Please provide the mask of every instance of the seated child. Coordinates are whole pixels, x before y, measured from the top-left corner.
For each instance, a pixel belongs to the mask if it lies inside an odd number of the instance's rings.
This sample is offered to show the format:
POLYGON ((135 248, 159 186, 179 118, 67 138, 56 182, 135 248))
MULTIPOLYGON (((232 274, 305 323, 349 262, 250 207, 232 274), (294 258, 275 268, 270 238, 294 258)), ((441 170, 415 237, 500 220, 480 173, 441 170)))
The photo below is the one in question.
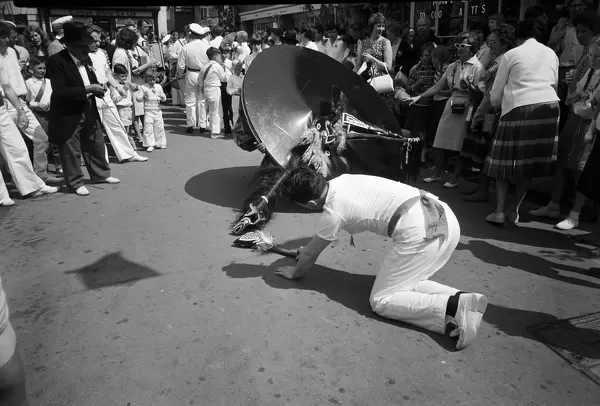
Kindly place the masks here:
POLYGON ((157 84, 157 75, 155 71, 150 70, 145 73, 145 84, 140 87, 141 91, 137 94, 136 98, 138 102, 144 102, 144 117, 143 140, 143 146, 147 148, 147 152, 152 152, 155 148, 162 149, 167 149, 167 142, 162 112, 160 109, 160 101, 165 102, 167 98, 163 90, 161 85, 157 84))

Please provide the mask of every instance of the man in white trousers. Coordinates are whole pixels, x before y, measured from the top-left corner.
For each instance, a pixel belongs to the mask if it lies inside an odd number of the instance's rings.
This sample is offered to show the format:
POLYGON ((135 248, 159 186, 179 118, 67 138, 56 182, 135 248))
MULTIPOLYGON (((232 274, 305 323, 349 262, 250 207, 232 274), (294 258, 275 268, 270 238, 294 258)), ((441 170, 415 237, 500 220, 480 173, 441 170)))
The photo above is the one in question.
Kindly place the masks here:
MULTIPOLYGON (((28 124, 26 128, 20 129, 24 136, 31 140, 33 144, 33 160, 32 162, 35 173, 45 182, 52 183, 58 183, 62 181, 62 178, 49 174, 47 168, 48 164, 47 153, 49 146, 48 136, 33 113, 29 108, 26 101, 28 92, 15 51, 9 47, 9 37, 11 29, 10 25, 0 21, 0 59, 4 65, 10 82, 21 102, 28 124)), ((7 106, 8 113, 16 124, 18 117, 18 111, 10 104, 7 106)))
POLYGON ((201 83, 199 75, 203 66, 209 62, 206 52, 210 47, 207 37, 210 32, 210 28, 201 26, 198 24, 194 23, 189 26, 190 34, 190 41, 184 45, 179 56, 177 69, 179 78, 185 70, 185 86, 184 90, 185 98, 187 126, 186 132, 190 134, 194 132, 194 126, 199 125, 201 134, 207 132, 207 118, 205 100, 204 95, 200 87, 201 83))
POLYGON ((449 259, 459 242, 460 228, 458 221, 448 205, 425 191, 388 179, 371 176, 346 174, 328 181, 315 171, 305 168, 299 168, 292 171, 286 187, 286 193, 291 200, 311 210, 323 210, 323 214, 317 226, 316 234, 308 245, 299 251, 297 266, 280 267, 275 273, 289 279, 298 278, 311 269, 324 249, 337 238, 341 229, 353 234, 369 231, 393 239, 393 248, 386 256, 375 280, 370 297, 370 303, 373 311, 384 317, 394 319, 442 334, 448 330, 451 337, 458 338, 456 348, 460 350, 471 344, 475 338, 487 305, 487 298, 481 294, 461 292, 454 288, 429 280, 449 259))
MULTIPOLYGON (((0 94, 0 153, 6 162, 10 173, 19 192, 24 197, 37 197, 42 195, 56 193, 59 188, 47 186, 43 180, 34 173, 26 145, 17 126, 25 130, 29 121, 24 109, 24 104, 17 96, 11 84, 4 61, 0 60, 0 85, 2 90, 0 94), (7 104, 11 105, 17 112, 17 125, 8 113, 7 104)), ((14 201, 10 198, 4 182, 3 177, 0 181, 0 207, 14 205, 14 201)))
MULTIPOLYGON (((131 144, 119 115, 116 107, 110 96, 110 92, 108 89, 103 99, 96 98, 96 102, 101 121, 105 129, 117 157, 120 162, 145 162, 149 158, 140 156, 131 144)), ((90 47, 92 51, 89 55, 93 65, 98 82, 102 85, 109 83, 118 90, 124 96, 126 96, 126 92, 114 78, 111 72, 104 52, 99 51, 100 37, 100 28, 96 26, 92 26, 92 36, 95 42, 90 47)))

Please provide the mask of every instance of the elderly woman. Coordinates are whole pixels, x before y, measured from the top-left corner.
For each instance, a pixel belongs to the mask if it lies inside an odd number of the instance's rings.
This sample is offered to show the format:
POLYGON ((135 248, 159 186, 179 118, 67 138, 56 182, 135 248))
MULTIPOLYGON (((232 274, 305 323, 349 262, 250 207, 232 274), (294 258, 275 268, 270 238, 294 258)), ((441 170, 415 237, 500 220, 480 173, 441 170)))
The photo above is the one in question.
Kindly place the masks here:
MULTIPOLYGON (((116 48, 113 56, 112 65, 121 64, 127 68, 128 72, 128 81, 138 85, 144 84, 143 74, 150 68, 155 66, 155 62, 150 60, 145 52, 137 45, 138 41, 138 34, 134 31, 128 28, 124 28, 117 34, 116 41, 116 48)), ((141 140, 140 121, 143 122, 144 111, 143 102, 138 102, 136 96, 137 92, 133 96, 134 115, 136 119, 133 123, 134 130, 138 139, 141 140)))
POLYGON ((501 115, 484 168, 484 173, 496 179, 497 209, 486 217, 486 221, 497 224, 516 223, 519 218, 519 209, 533 178, 548 176, 551 172, 551 164, 558 142, 559 100, 556 91, 558 80, 558 57, 552 50, 536 41, 541 27, 538 21, 523 21, 518 23, 515 32, 518 46, 504 54, 501 58, 491 92, 491 104, 496 109, 501 108, 501 115), (507 198, 509 187, 509 180, 516 182, 515 208, 507 209, 507 198))
MULTIPOLYGON (((385 16, 381 13, 376 13, 371 15, 368 21, 368 25, 370 29, 370 36, 363 41, 359 42, 357 55, 359 61, 355 70, 358 71, 363 61, 367 63, 367 69, 370 71, 373 78, 385 75, 389 75, 393 70, 393 60, 392 49, 390 41, 382 35, 385 30, 386 24, 385 16)), ((383 99, 390 110, 394 112, 394 91, 380 94, 383 99)))
MULTIPOLYGON (((435 168, 433 176, 425 178, 424 182, 428 183, 440 181, 445 170, 446 162, 446 152, 456 154, 460 152, 468 129, 467 116, 472 109, 473 93, 482 86, 481 82, 485 74, 485 69, 475 56, 479 47, 478 37, 474 34, 466 32, 458 35, 456 47, 458 51, 459 60, 449 65, 443 77, 431 88, 420 95, 410 99, 411 104, 418 102, 421 98, 430 97, 443 90, 451 89, 452 93, 446 104, 437 129, 433 145, 435 149, 435 168)), ((443 185, 447 188, 453 188, 458 186, 458 178, 463 167, 458 159, 452 178, 443 185)))
MULTIPOLYGON (((552 218, 560 218, 560 202, 564 191, 565 181, 565 169, 573 172, 576 182, 584 168, 587 160, 586 145, 586 135, 591 129, 593 114, 592 102, 600 84, 600 37, 595 37, 589 47, 588 54, 591 65, 577 85, 568 121, 559 138, 558 157, 558 165, 553 178, 554 190, 551 200, 546 206, 530 212, 531 215, 552 218)), ((569 230, 579 226, 579 214, 585 203, 586 199, 584 195, 576 192, 575 201, 571 211, 566 219, 556 224, 556 228, 563 230, 569 230)))
POLYGON ((29 47, 28 51, 31 56, 36 56, 45 60, 49 57, 48 50, 49 41, 46 33, 37 26, 29 26, 24 33, 25 38, 29 41, 29 47))
MULTIPOLYGON (((467 162, 464 163, 474 169, 482 170, 488 152, 492 134, 482 133, 482 127, 485 115, 492 112, 492 107, 490 98, 490 94, 502 55, 507 51, 513 48, 515 44, 514 28, 509 25, 503 24, 491 31, 487 40, 493 60, 492 64, 486 72, 483 80, 485 87, 484 95, 482 101, 473 116, 471 127, 471 131, 468 132, 461 153, 461 158, 467 162)), ((489 201, 489 191, 491 179, 482 172, 481 172, 478 186, 471 191, 462 192, 466 195, 463 200, 474 202, 484 202, 489 201)))

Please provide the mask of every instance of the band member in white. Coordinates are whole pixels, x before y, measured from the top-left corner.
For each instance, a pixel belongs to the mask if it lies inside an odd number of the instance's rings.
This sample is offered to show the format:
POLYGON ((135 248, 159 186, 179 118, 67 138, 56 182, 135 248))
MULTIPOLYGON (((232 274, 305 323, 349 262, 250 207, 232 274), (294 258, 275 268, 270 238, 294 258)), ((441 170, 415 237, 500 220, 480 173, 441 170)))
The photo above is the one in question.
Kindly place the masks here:
POLYGON ((187 125, 186 132, 193 133, 195 125, 199 125, 201 134, 207 131, 207 116, 206 111, 205 98, 201 88, 200 72, 203 66, 209 62, 206 52, 210 47, 207 38, 210 32, 209 27, 203 27, 196 23, 189 25, 190 35, 190 41, 184 45, 178 59, 178 77, 181 77, 185 71, 185 87, 184 91, 185 97, 187 125))
POLYGON ((448 330, 451 337, 458 337, 456 348, 460 350, 468 346, 476 337, 487 303, 487 298, 479 294, 463 292, 428 279, 446 264, 459 242, 460 228, 458 221, 449 206, 429 193, 398 182, 373 176, 345 174, 327 182, 319 173, 306 168, 299 168, 292 171, 286 189, 287 196, 293 201, 308 209, 323 211, 316 234, 308 245, 299 251, 297 266, 280 267, 275 274, 290 279, 299 278, 311 269, 324 249, 339 236, 341 229, 353 234, 367 231, 393 239, 393 248, 384 259, 371 292, 370 303, 373 311, 384 317, 402 321, 443 335, 448 330))

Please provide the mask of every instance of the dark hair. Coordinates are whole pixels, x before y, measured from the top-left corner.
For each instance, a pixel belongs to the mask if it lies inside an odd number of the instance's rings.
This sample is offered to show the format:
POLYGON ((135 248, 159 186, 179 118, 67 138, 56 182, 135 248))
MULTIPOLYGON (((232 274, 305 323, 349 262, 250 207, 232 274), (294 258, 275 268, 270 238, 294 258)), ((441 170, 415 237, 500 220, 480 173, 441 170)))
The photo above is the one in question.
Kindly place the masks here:
POLYGON ((411 27, 405 27, 402 31, 401 35, 400 36, 401 40, 408 38, 411 30, 416 34, 415 30, 411 27))
MULTIPOLYGON (((547 15, 544 9, 541 5, 535 5, 527 8, 524 13, 524 21, 534 21, 536 24, 534 28, 533 28, 536 33, 535 38, 540 38, 543 32, 545 32, 547 27, 547 18, 543 18, 547 16, 547 15)), ((516 34, 516 35, 518 39, 518 35, 516 34)))
POLYGON ((142 25, 143 23, 147 23, 145 24, 152 26, 152 22, 147 19, 141 19, 139 20, 138 20, 137 24, 138 30, 142 25))
POLYGON ((279 28, 275 28, 270 32, 274 35, 280 39, 284 32, 283 29, 279 28))
POLYGON ((470 48, 473 55, 474 55, 478 52, 481 45, 481 41, 479 39, 479 35, 475 32, 471 31, 469 32, 464 32, 458 35, 457 38, 457 43, 460 44, 467 39, 468 43, 472 46, 470 48))
POLYGON ((131 29, 127 28, 124 28, 120 31, 119 31, 116 37, 116 42, 115 44, 117 48, 121 48, 126 50, 130 50, 134 49, 136 44, 137 44, 139 35, 131 29))
POLYGON ((496 29, 494 29, 489 33, 496 35, 501 43, 507 46, 507 50, 512 49, 515 45, 516 40, 515 35, 515 28, 510 25, 506 24, 499 24, 496 29))
POLYGON ((29 61, 29 66, 32 67, 37 66, 41 64, 45 64, 46 63, 45 59, 43 59, 37 56, 31 55, 29 61))
POLYGON ((420 47, 419 54, 419 58, 424 52, 428 51, 430 54, 431 57, 432 53, 433 49, 435 49, 435 46, 433 42, 427 42, 420 47))
POLYGON ((351 70, 354 70, 356 67, 357 58, 349 55, 341 62, 342 64, 343 65, 351 70))
POLYGON ((103 33, 102 32, 102 29, 96 25, 91 24, 90 27, 91 32, 95 32, 99 34, 103 33))
POLYGON ((438 59, 439 59, 442 64, 449 61, 450 59, 450 53, 446 46, 442 45, 438 45, 438 46, 434 48, 431 54, 432 58, 434 57, 438 59))
POLYGON ((598 22, 597 16, 591 13, 587 14, 579 14, 574 17, 572 24, 575 27, 582 25, 589 28, 594 34, 597 34, 600 28, 600 24, 598 22))
POLYGON ((339 33, 338 27, 334 24, 327 24, 325 30, 325 31, 329 32, 331 31, 335 31, 339 33))
POLYGON ((24 32, 25 36, 29 43, 28 51, 31 55, 35 55, 41 49, 44 55, 48 55, 48 47, 49 43, 48 38, 46 34, 40 27, 36 26, 30 26, 24 32), (31 39, 33 33, 37 33, 41 38, 41 43, 39 49, 35 48, 31 39))
POLYGON ((499 24, 504 23, 505 19, 504 15, 501 13, 496 13, 494 14, 493 14, 488 17, 488 21, 493 20, 497 22, 499 24))
POLYGON ((221 52, 218 48, 214 47, 210 47, 206 52, 207 56, 209 60, 213 60, 214 57, 221 54, 221 52))
POLYGON ((134 26, 134 27, 136 26, 136 22, 132 19, 126 19, 124 23, 124 27, 134 26))
POLYGON ((172 29, 169 33, 171 34, 169 35, 178 34, 179 36, 179 31, 176 29, 172 29))
POLYGON ((353 36, 347 34, 342 37, 342 39, 343 43, 351 46, 355 44, 356 42, 353 36))
POLYGON ((262 36, 261 32, 257 32, 252 35, 252 36, 248 41, 248 45, 250 46, 257 45, 261 45, 263 42, 263 34, 262 36))
POLYGON ((117 63, 117 64, 114 65, 113 70, 114 74, 120 75, 123 74, 127 74, 129 73, 126 67, 122 64, 117 63))
POLYGON ((515 38, 522 40, 526 40, 532 38, 539 39, 543 31, 542 27, 542 23, 536 19, 531 20, 519 21, 515 28, 515 38))
POLYGON ((4 22, 0 22, 0 38, 8 38, 13 28, 10 24, 4 22))
POLYGON ((310 41, 314 41, 316 36, 316 30, 313 28, 307 27, 300 31, 300 34, 310 41))
POLYGON ((212 36, 216 37, 221 35, 223 31, 221 27, 217 25, 211 28, 211 32, 212 36))
POLYGON ((327 186, 327 180, 317 172, 311 169, 301 167, 292 170, 286 183, 285 194, 291 201, 306 205, 310 200, 315 200, 320 198, 327 186))
POLYGON ((378 12, 371 15, 368 20, 368 25, 371 30, 373 29, 376 24, 386 24, 386 19, 383 13, 378 12))

